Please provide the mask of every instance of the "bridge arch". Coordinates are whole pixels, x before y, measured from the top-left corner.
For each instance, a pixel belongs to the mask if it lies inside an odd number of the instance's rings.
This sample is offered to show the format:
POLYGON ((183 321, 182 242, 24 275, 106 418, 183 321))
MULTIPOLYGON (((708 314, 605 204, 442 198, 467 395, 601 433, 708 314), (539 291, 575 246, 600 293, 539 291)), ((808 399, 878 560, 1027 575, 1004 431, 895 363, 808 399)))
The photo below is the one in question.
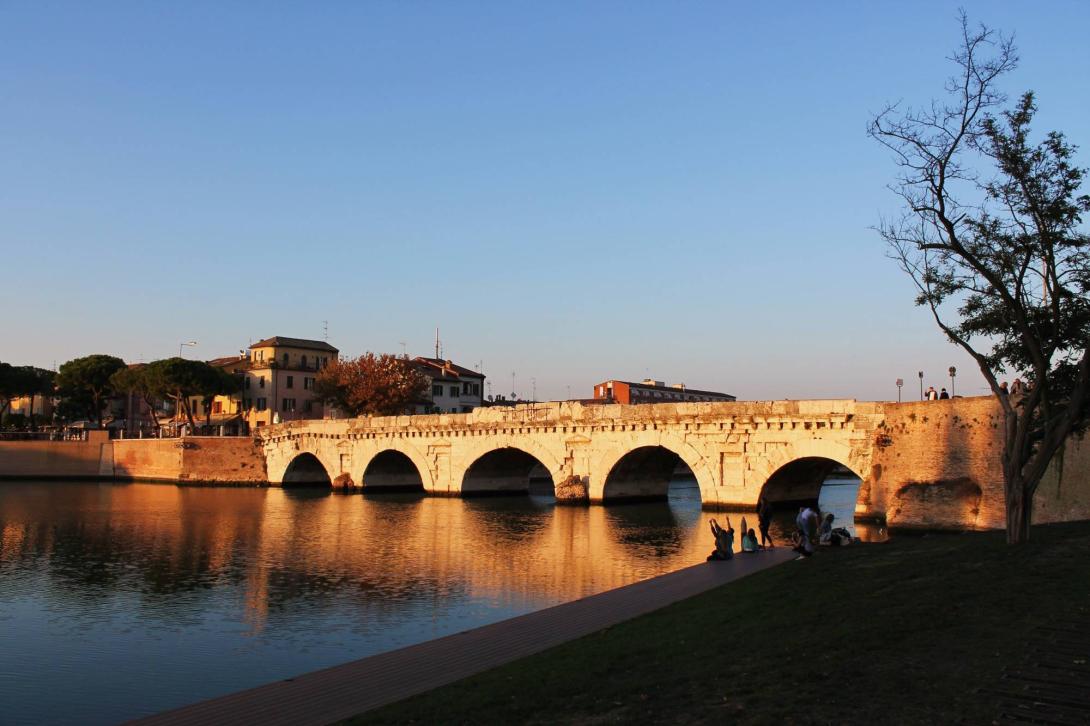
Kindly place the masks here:
POLYGON ((488 493, 529 493, 531 474, 543 470, 547 473, 554 488, 558 480, 560 468, 554 458, 534 444, 527 446, 520 443, 481 451, 465 468, 461 477, 460 492, 464 497, 488 493))
POLYGON ((286 487, 297 486, 316 486, 332 487, 332 479, 329 470, 316 455, 310 452, 300 452, 288 463, 281 480, 281 484, 286 487))
POLYGON ((364 466, 362 474, 358 480, 364 491, 425 491, 425 476, 431 482, 425 462, 415 460, 413 454, 397 448, 387 448, 378 451, 371 456, 364 466))
POLYGON ((750 461, 750 471, 747 475, 747 486, 754 505, 761 494, 766 495, 773 504, 780 503, 784 505, 817 501, 825 478, 841 466, 863 481, 869 468, 868 457, 861 457, 848 442, 825 438, 796 440, 790 446, 776 449, 762 456, 755 456, 750 461))
POLYGON ((593 464, 588 494, 591 502, 600 503, 637 499, 666 499, 669 482, 678 462, 685 464, 697 481, 701 499, 705 504, 714 502, 714 479, 705 459, 695 448, 679 437, 664 435, 659 432, 647 432, 633 437, 630 446, 612 448, 593 464))

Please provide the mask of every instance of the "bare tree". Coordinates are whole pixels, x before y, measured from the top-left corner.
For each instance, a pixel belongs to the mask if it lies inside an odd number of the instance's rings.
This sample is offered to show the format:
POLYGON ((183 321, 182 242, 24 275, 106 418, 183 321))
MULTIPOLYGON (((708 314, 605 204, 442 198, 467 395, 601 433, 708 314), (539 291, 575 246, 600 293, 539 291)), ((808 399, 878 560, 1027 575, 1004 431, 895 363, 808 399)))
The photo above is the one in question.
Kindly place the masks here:
POLYGON ((1016 66, 1018 58, 1011 40, 984 26, 973 28, 961 14, 962 43, 951 59, 959 70, 946 84, 947 100, 919 108, 886 107, 869 125, 868 134, 892 151, 901 173, 891 188, 903 201, 903 215, 877 227, 894 258, 918 287, 917 304, 927 306, 943 333, 975 360, 1001 406, 1004 418, 1003 472, 1005 483, 1007 541, 1014 544, 1028 540, 1034 494, 1051 461, 1072 433, 1085 427, 1088 414, 1090 313, 1090 240, 1081 229, 1081 215, 1090 208, 1090 198, 1079 193, 1086 170, 1072 164, 1074 149, 1059 132, 1050 132, 1037 145, 1030 142, 1030 127, 1036 108, 1033 92, 1026 92, 1012 108, 1003 111, 1007 99, 997 88, 997 80, 1016 66), (1007 371, 1026 377, 1026 390, 1008 396, 997 378, 1007 371))

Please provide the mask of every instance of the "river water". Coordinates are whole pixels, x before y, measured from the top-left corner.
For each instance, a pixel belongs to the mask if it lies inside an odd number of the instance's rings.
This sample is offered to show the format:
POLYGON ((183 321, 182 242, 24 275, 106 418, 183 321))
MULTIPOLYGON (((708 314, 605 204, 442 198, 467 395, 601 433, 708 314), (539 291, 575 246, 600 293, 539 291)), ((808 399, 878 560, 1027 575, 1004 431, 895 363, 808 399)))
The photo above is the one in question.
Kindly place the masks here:
MULTIPOLYGON (((712 547, 707 521, 725 514, 702 512, 694 481, 673 483, 669 502, 598 507, 556 507, 551 497, 456 499, 401 494, 349 496, 304 490, 178 487, 173 485, 34 482, 0 482, 0 723, 113 723, 449 634, 616 587, 702 561, 712 547)), ((843 481, 823 487, 822 508, 835 512, 839 524, 850 523, 858 482, 843 481)), ((792 516, 785 512, 772 529, 774 538, 785 542, 792 516)), ((882 535, 876 528, 859 532, 865 539, 882 535)), ((739 527, 740 513, 729 517, 739 527)))

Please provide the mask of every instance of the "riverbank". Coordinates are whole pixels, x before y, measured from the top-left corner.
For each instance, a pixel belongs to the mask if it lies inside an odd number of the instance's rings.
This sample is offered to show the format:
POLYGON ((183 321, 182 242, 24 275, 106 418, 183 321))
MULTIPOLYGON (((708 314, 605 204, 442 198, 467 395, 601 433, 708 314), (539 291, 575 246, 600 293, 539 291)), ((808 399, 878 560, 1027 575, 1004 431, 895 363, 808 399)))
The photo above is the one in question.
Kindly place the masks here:
MULTIPOLYGON (((1038 628, 1058 620, 1081 621, 1090 614, 1090 522, 1035 527, 1030 545, 1008 548, 1001 533, 974 533, 903 537, 887 543, 823 551, 810 560, 788 563, 553 649, 354 719, 353 724, 393 723, 700 722, 725 719, 743 723, 991 723, 999 714, 995 697, 977 691, 1002 687, 1004 667, 1023 667, 1038 628)), ((1086 658, 1073 660, 1073 668, 1087 671, 1086 658)))

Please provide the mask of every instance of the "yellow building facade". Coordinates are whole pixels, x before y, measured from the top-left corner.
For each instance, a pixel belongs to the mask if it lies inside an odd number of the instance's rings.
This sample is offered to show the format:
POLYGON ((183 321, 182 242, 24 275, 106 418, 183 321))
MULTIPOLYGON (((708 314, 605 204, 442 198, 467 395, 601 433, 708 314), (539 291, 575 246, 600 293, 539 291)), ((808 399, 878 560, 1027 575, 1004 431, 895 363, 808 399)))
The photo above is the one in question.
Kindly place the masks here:
POLYGON ((207 411, 199 397, 190 398, 190 404, 196 421, 199 425, 210 419, 212 424, 232 428, 240 426, 249 431, 279 421, 319 418, 325 417, 326 409, 321 400, 314 395, 314 381, 319 371, 338 358, 338 349, 324 341, 275 336, 252 344, 244 356, 215 359, 211 364, 242 376, 242 386, 238 394, 214 397, 207 411))

